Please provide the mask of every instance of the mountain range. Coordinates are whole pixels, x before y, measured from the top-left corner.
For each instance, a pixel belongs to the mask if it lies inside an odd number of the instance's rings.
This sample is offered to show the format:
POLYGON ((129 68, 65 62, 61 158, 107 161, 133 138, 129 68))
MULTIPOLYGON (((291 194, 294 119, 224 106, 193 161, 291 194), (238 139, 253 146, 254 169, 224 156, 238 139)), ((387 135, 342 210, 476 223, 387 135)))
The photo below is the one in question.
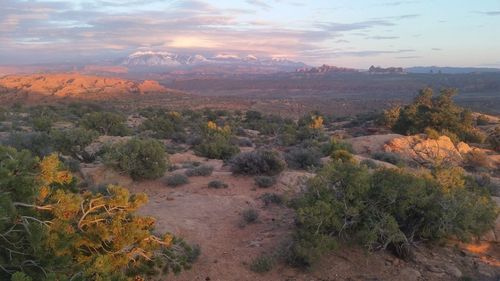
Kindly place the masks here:
POLYGON ((244 68, 244 67, 257 69, 260 68, 272 68, 278 71, 295 71, 296 69, 308 66, 301 62, 296 62, 285 58, 259 57, 252 55, 243 56, 227 54, 219 54, 211 56, 206 56, 199 54, 179 54, 161 51, 138 51, 129 55, 118 64, 131 68, 142 68, 146 67, 161 68, 176 68, 187 69, 206 66, 231 67, 244 68))

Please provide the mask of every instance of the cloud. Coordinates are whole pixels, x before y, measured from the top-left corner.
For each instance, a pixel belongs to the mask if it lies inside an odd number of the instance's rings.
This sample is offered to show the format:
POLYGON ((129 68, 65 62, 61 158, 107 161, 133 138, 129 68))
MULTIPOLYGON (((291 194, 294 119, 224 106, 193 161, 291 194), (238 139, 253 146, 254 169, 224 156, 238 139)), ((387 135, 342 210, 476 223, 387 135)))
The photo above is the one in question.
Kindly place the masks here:
POLYGON ((490 16, 500 16, 500 10, 494 10, 492 11, 481 11, 477 12, 477 13, 490 16))
POLYGON ((272 7, 268 4, 262 0, 246 0, 246 4, 247 3, 251 5, 256 6, 263 9, 271 9, 272 7))
POLYGON ((395 58, 399 59, 418 59, 423 57, 420 56, 399 56, 395 58))
POLYGON ((397 36, 369 36, 371 37, 366 37, 366 39, 381 40, 389 40, 398 39, 401 37, 397 36))

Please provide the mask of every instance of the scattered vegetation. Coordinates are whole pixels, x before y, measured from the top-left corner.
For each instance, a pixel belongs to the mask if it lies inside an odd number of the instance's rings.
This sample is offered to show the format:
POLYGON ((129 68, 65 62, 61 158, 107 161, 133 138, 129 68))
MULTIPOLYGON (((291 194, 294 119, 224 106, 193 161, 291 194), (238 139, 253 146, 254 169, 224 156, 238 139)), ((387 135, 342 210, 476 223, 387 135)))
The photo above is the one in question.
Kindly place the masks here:
POLYGON ((275 177, 267 176, 256 176, 254 179, 256 185, 261 188, 268 188, 276 184, 276 179, 275 177))
POLYGON ((174 174, 172 175, 167 177, 165 181, 168 186, 172 187, 176 187, 190 183, 188 177, 182 174, 174 174))
POLYGON ((405 257, 411 254, 411 247, 415 241, 434 241, 453 236, 465 240, 481 234, 492 226, 497 214, 496 206, 489 195, 475 189, 462 173, 456 170, 444 170, 439 173, 418 175, 396 169, 380 169, 370 173, 367 168, 354 162, 333 162, 321 170, 317 176, 308 182, 308 191, 295 201, 297 229, 293 245, 289 250, 288 261, 295 266, 310 266, 325 252, 334 248, 337 242, 354 239, 371 250, 382 249, 390 249, 400 256, 405 257))
POLYGON ((209 165, 199 165, 199 166, 187 169, 185 173, 187 177, 198 176, 210 176, 212 173, 214 169, 213 166, 209 165))
POLYGON ((231 165, 231 171, 236 174, 253 175, 264 175, 273 176, 277 175, 283 171, 286 165, 284 161, 280 158, 279 154, 275 151, 269 150, 256 150, 256 151, 241 153, 237 155, 230 161, 231 165))
POLYGON ((208 185, 209 188, 219 189, 222 188, 227 188, 228 186, 227 184, 220 180, 213 180, 209 182, 208 185))
POLYGON ((80 125, 87 129, 96 131, 104 135, 118 136, 122 136, 129 135, 130 132, 125 123, 126 119, 122 116, 118 114, 110 112, 92 112, 84 115, 80 123, 80 125))
POLYGON ((255 209, 251 208, 249 209, 247 209, 242 212, 242 216, 245 223, 247 223, 247 224, 256 222, 259 216, 259 212, 255 209))
POLYGON ((283 196, 275 193, 264 193, 260 198, 264 203, 267 206, 271 204, 274 204, 279 205, 283 204, 285 200, 284 200, 283 196))
POLYGON ((267 272, 271 270, 274 264, 274 260, 273 258, 266 255, 262 255, 251 261, 250 268, 253 272, 262 273, 267 272))
POLYGON ((128 141, 117 143, 108 149, 104 156, 108 165, 128 174, 135 180, 152 179, 158 178, 163 176, 169 165, 167 155, 162 144, 154 139, 145 139, 133 138, 128 141))
POLYGON ((310 169, 320 166, 321 162, 320 160, 321 156, 320 152, 314 148, 307 148, 297 147, 292 149, 284 155, 287 163, 290 168, 295 169, 305 169, 303 170, 310 169))
POLYGON ((475 128, 474 120, 470 112, 458 106, 453 102, 452 97, 456 94, 456 90, 450 89, 443 89, 438 97, 433 97, 433 89, 426 88, 421 91, 412 104, 400 108, 398 107, 385 111, 382 118, 384 124, 398 133, 411 135, 412 134, 422 133, 427 129, 431 129, 438 132, 442 135, 446 135, 453 139, 476 143, 482 143, 485 139, 484 133, 475 128))

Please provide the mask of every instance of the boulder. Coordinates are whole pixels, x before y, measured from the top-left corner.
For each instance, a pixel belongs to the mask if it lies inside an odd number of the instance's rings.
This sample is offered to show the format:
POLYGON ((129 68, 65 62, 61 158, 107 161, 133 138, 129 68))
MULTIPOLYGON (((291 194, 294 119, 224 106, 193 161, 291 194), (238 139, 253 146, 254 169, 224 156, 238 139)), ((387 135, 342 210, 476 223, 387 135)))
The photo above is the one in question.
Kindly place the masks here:
POLYGON ((402 135, 396 134, 386 134, 382 135, 373 135, 356 137, 344 140, 351 145, 354 153, 360 155, 365 156, 369 156, 376 152, 380 152, 384 151, 384 145, 389 142, 395 139, 403 137, 402 135))
POLYGON ((412 160, 424 166, 430 166, 439 163, 444 163, 457 165, 462 163, 464 159, 461 152, 467 152, 472 149, 465 143, 460 143, 456 147, 448 136, 442 136, 437 139, 432 139, 428 138, 424 135, 415 135, 413 136, 408 136, 396 138, 391 140, 384 145, 384 151, 389 152, 396 153, 408 160, 412 160))

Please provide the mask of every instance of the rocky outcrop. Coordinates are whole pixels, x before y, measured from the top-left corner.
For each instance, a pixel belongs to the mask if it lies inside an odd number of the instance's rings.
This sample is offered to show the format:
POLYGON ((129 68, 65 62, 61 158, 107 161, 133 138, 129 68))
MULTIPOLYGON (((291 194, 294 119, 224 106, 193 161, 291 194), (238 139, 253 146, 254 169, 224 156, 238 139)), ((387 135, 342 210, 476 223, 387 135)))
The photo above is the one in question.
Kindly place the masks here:
POLYGON ((456 145, 446 136, 442 136, 437 139, 432 139, 428 138, 424 135, 413 135, 415 136, 400 137, 391 140, 384 145, 384 151, 389 152, 396 153, 400 155, 404 158, 415 162, 424 166, 429 166, 437 163, 456 164, 460 164, 464 159, 464 155, 472 150, 466 143, 460 143, 456 145))
POLYGON ((158 82, 148 80, 140 82, 111 77, 102 77, 98 76, 82 75, 78 73, 61 73, 59 74, 10 75, 0 78, 0 93, 4 93, 8 96, 27 96, 31 98, 40 98, 44 97, 61 98, 96 99, 106 99, 112 97, 134 96, 153 93, 167 93, 169 90, 162 86, 158 82))
POLYGON ((376 152, 380 152, 384 151, 384 145, 394 139, 403 137, 402 135, 396 134, 385 134, 381 135, 376 135, 362 136, 344 140, 350 144, 351 144, 353 150, 356 154, 364 156, 369 156, 376 152))

